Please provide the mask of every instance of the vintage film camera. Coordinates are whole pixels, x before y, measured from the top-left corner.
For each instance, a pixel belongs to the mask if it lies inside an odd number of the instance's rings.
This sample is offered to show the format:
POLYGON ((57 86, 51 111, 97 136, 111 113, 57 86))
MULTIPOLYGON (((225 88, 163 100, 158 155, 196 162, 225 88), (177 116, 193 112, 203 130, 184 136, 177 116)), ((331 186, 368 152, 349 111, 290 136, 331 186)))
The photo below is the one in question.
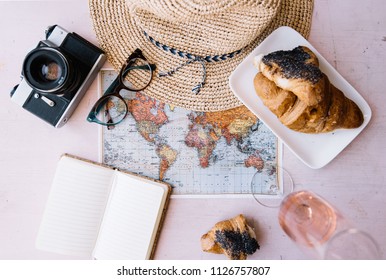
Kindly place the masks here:
POLYGON ((22 79, 19 85, 16 85, 11 92, 11 99, 22 107, 55 127, 61 127, 66 123, 90 85, 103 65, 106 59, 103 51, 75 33, 70 33, 58 25, 55 25, 48 28, 46 32, 46 40, 40 41, 37 47, 28 53, 23 63, 22 72, 22 79))

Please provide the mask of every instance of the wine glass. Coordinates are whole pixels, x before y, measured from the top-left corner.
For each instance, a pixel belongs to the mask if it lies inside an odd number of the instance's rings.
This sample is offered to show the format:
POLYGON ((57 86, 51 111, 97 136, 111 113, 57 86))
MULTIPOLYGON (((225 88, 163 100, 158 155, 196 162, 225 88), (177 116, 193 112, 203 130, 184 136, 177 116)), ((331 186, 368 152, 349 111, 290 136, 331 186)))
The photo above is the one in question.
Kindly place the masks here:
POLYGON ((310 256, 319 259, 380 259, 380 253, 376 241, 367 233, 358 229, 333 206, 320 196, 310 191, 303 190, 294 192, 288 195, 282 200, 278 216, 280 225, 284 231, 300 248, 304 252, 310 256))
POLYGON ((275 163, 267 162, 263 169, 256 172, 251 181, 251 191, 254 198, 258 203, 266 207, 273 208, 279 208, 279 212, 278 216, 280 225, 284 231, 300 248, 303 252, 311 257, 319 259, 379 259, 380 255, 379 248, 375 240, 366 232, 358 229, 334 207, 324 199, 318 195, 312 192, 304 190, 294 192, 294 183, 291 176, 288 171, 275 163))
POLYGON ((273 162, 267 161, 264 165, 264 167, 256 172, 252 178, 251 183, 251 192, 255 200, 260 204, 266 207, 272 208, 276 208, 280 207, 281 201, 289 194, 294 191, 294 184, 291 176, 287 170, 273 162))

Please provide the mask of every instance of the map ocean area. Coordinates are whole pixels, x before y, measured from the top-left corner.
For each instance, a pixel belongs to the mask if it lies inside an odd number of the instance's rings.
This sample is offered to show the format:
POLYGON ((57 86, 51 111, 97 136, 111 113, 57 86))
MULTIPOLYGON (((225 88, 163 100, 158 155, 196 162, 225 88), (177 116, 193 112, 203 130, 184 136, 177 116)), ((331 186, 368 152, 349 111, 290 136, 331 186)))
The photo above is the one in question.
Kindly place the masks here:
MULTIPOLYGON (((129 113, 123 122, 110 129, 102 126, 102 159, 105 164, 163 181, 173 185, 173 194, 246 194, 251 193, 251 180, 255 173, 260 176, 263 193, 270 193, 272 189, 277 189, 277 179, 276 168, 280 150, 278 144, 277 139, 267 127, 262 123, 244 106, 221 112, 196 112, 162 103, 151 98, 140 92, 121 91, 128 105, 129 113)), ((101 70, 100 75, 101 92, 104 92, 115 78, 117 74, 112 70, 101 70)))

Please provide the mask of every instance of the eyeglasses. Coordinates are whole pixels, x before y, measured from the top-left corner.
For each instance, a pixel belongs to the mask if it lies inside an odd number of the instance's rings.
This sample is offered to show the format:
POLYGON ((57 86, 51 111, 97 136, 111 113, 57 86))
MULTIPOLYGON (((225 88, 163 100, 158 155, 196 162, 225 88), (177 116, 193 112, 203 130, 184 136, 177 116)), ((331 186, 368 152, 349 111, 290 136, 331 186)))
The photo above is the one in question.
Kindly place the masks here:
POLYGON ((145 89, 150 83, 152 79, 153 73, 156 67, 154 64, 150 64, 143 55, 141 50, 137 49, 127 58, 117 77, 108 88, 100 99, 95 104, 92 108, 87 118, 88 122, 94 122, 106 126, 110 129, 114 127, 114 125, 119 124, 128 115, 128 107, 126 102, 120 93, 122 89, 136 92, 145 89))

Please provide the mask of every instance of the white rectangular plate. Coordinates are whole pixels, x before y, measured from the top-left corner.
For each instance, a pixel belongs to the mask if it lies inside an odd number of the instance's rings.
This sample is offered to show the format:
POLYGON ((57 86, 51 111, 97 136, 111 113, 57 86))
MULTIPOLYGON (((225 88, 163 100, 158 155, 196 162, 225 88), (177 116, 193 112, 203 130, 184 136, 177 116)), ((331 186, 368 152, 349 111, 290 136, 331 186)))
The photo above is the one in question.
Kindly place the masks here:
POLYGON ((271 129, 274 134, 303 162, 310 167, 315 169, 323 167, 338 155, 366 126, 369 122, 371 117, 371 110, 368 104, 363 98, 318 52, 305 38, 292 28, 288 27, 280 27, 273 32, 245 58, 230 76, 229 81, 231 89, 243 104, 271 129), (253 59, 256 55, 268 53, 279 50, 290 50, 300 45, 306 46, 312 50, 319 59, 320 68, 328 77, 331 83, 333 84, 358 105, 364 116, 364 122, 359 128, 353 129, 339 129, 329 133, 313 134, 300 133, 292 130, 283 125, 279 120, 263 103, 255 92, 253 80, 258 71, 253 64, 253 59))

